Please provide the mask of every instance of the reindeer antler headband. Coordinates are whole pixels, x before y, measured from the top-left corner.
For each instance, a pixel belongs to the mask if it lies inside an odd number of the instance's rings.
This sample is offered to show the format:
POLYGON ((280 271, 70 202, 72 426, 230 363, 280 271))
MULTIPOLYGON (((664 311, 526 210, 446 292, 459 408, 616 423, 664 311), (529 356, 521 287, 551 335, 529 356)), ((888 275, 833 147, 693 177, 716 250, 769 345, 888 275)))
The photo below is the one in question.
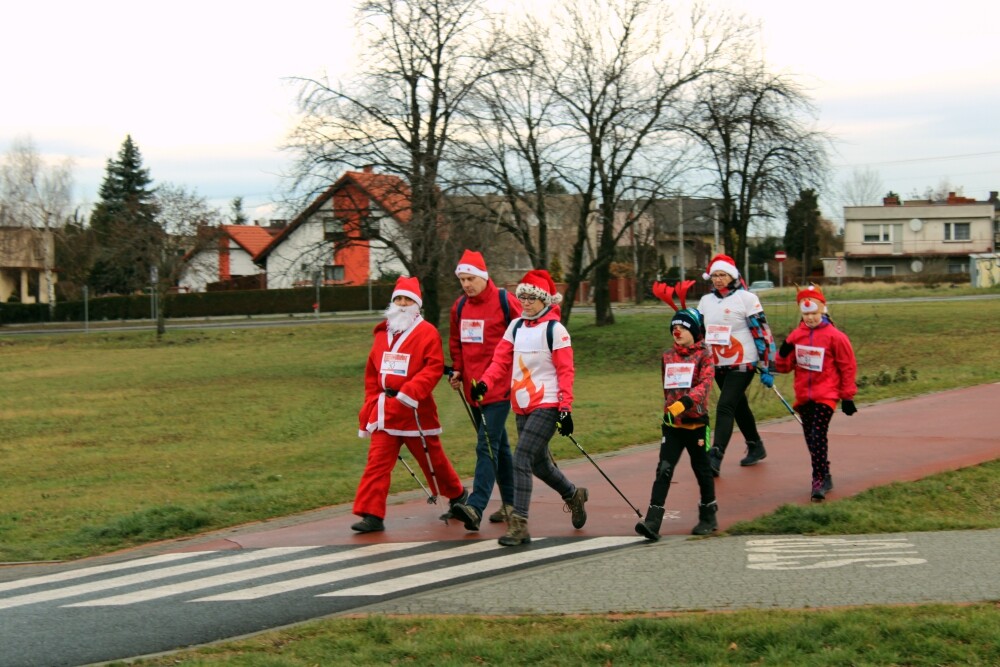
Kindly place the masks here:
POLYGON ((694 280, 679 281, 674 288, 663 282, 654 282, 652 288, 654 295, 669 305, 676 311, 687 308, 686 300, 687 294, 691 287, 695 284, 694 280), (673 299, 675 293, 680 302, 681 306, 679 309, 673 299))

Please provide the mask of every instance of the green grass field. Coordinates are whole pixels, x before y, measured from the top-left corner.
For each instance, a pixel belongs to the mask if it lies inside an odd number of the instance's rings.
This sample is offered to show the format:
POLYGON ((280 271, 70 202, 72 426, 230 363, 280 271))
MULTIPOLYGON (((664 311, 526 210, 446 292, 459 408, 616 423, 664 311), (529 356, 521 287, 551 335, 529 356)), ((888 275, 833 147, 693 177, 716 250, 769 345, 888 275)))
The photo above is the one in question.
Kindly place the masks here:
MULTIPOLYGON (((362 393, 362 369, 370 343, 371 325, 346 323, 289 328, 172 330, 159 345, 150 332, 67 334, 0 338, 0 453, 4 460, 0 509, 0 561, 28 561, 72 558, 350 501, 365 461, 367 441, 357 438, 356 415, 362 393)), ((995 300, 876 303, 832 303, 833 316, 854 341, 864 386, 856 399, 859 404, 1000 380, 1000 347, 987 344, 1000 330, 1000 300, 995 300)), ((661 397, 657 388, 659 352, 668 342, 666 305, 618 316, 617 325, 598 328, 579 314, 571 324, 577 363, 575 421, 592 455, 657 439, 661 397)), ((459 398, 442 382, 435 391, 445 431, 443 442, 461 476, 471 476, 474 464, 470 423, 459 398)), ((759 420, 785 416, 784 407, 756 382, 749 394, 759 420)), ((793 303, 764 300, 779 340, 797 317, 793 303)), ((576 458, 580 452, 559 438, 553 444, 555 458, 576 458)), ((393 491, 411 490, 413 480, 403 471, 394 478, 393 491)), ((779 377, 778 387, 791 396, 791 377, 779 377)))

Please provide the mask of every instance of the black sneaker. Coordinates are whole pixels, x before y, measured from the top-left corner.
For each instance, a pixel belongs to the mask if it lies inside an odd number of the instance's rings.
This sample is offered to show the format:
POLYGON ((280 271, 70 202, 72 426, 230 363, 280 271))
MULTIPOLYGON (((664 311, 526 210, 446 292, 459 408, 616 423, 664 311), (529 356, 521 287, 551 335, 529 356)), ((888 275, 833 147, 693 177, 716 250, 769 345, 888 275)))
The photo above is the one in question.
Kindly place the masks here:
POLYGON ((365 514, 362 519, 351 526, 351 529, 360 533, 379 532, 385 530, 383 520, 375 516, 365 514))
POLYGON ((812 483, 812 487, 811 500, 814 502, 821 502, 825 500, 826 492, 824 488, 826 481, 814 479, 812 483))
POLYGON ((745 457, 740 462, 740 466, 752 466, 765 459, 767 455, 762 440, 755 441, 747 441, 747 452, 745 457))
POLYGON ((450 514, 451 518, 462 521, 467 531, 478 531, 480 527, 481 515, 477 509, 469 505, 462 503, 456 503, 451 507, 450 514))
POLYGON ((461 495, 453 499, 449 499, 449 507, 451 508, 458 504, 463 504, 467 502, 469 497, 469 492, 467 488, 463 487, 461 495))
POLYGON ((720 474, 722 461, 724 454, 719 448, 713 446, 708 453, 709 462, 714 477, 718 477, 720 474))

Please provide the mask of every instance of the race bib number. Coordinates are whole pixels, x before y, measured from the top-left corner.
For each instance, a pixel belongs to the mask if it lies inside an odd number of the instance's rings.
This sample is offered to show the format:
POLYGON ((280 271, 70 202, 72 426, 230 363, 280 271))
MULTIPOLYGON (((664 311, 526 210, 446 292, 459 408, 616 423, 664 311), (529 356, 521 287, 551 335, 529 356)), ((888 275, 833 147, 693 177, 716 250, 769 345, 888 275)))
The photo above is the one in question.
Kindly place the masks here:
POLYGON ((664 366, 664 389, 669 389, 690 388, 692 385, 695 365, 692 363, 671 363, 664 366))
POLYGON ((822 372, 825 352, 825 349, 821 347, 808 346, 802 345, 796 345, 796 362, 797 366, 805 370, 817 372, 822 372))
POLYGON ((410 354, 385 351, 382 357, 380 372, 387 375, 393 375, 405 377, 408 373, 408 367, 410 360, 410 354))
POLYGON ((731 327, 726 325, 709 324, 705 333, 705 342, 710 345, 729 346, 731 339, 731 327))
POLYGON ((462 343, 473 343, 482 344, 484 340, 484 336, 485 320, 479 320, 462 319, 460 323, 460 339, 462 343))

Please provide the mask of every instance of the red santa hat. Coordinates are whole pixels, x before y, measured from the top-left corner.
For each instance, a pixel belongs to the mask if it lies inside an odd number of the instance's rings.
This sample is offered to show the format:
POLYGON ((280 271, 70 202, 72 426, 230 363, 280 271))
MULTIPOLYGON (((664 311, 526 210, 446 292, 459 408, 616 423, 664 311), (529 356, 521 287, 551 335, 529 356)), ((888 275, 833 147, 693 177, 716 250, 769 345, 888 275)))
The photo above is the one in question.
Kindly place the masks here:
POLYGON ((485 280, 489 279, 485 261, 481 253, 466 249, 463 254, 456 268, 455 275, 466 274, 470 274, 481 278, 485 280))
POLYGON ((712 273, 719 271, 727 273, 734 279, 739 278, 740 274, 737 268, 736 263, 731 257, 723 254, 718 254, 711 259, 706 273, 702 274, 705 280, 709 280, 712 273))
POLYGON ((803 288, 798 291, 796 298, 801 312, 805 313, 824 312, 826 304, 825 297, 819 287, 815 285, 810 285, 807 287, 803 288))
POLYGON ((533 296, 539 299, 548 305, 555 305, 562 302, 562 295, 557 292, 555 284, 547 270, 541 269, 534 269, 525 274, 519 283, 516 289, 516 297, 529 296, 533 296))
POLYGON ((393 300, 398 296, 405 296, 415 301, 418 306, 422 306, 422 296, 419 281, 417 277, 400 276, 396 281, 392 295, 393 300))

